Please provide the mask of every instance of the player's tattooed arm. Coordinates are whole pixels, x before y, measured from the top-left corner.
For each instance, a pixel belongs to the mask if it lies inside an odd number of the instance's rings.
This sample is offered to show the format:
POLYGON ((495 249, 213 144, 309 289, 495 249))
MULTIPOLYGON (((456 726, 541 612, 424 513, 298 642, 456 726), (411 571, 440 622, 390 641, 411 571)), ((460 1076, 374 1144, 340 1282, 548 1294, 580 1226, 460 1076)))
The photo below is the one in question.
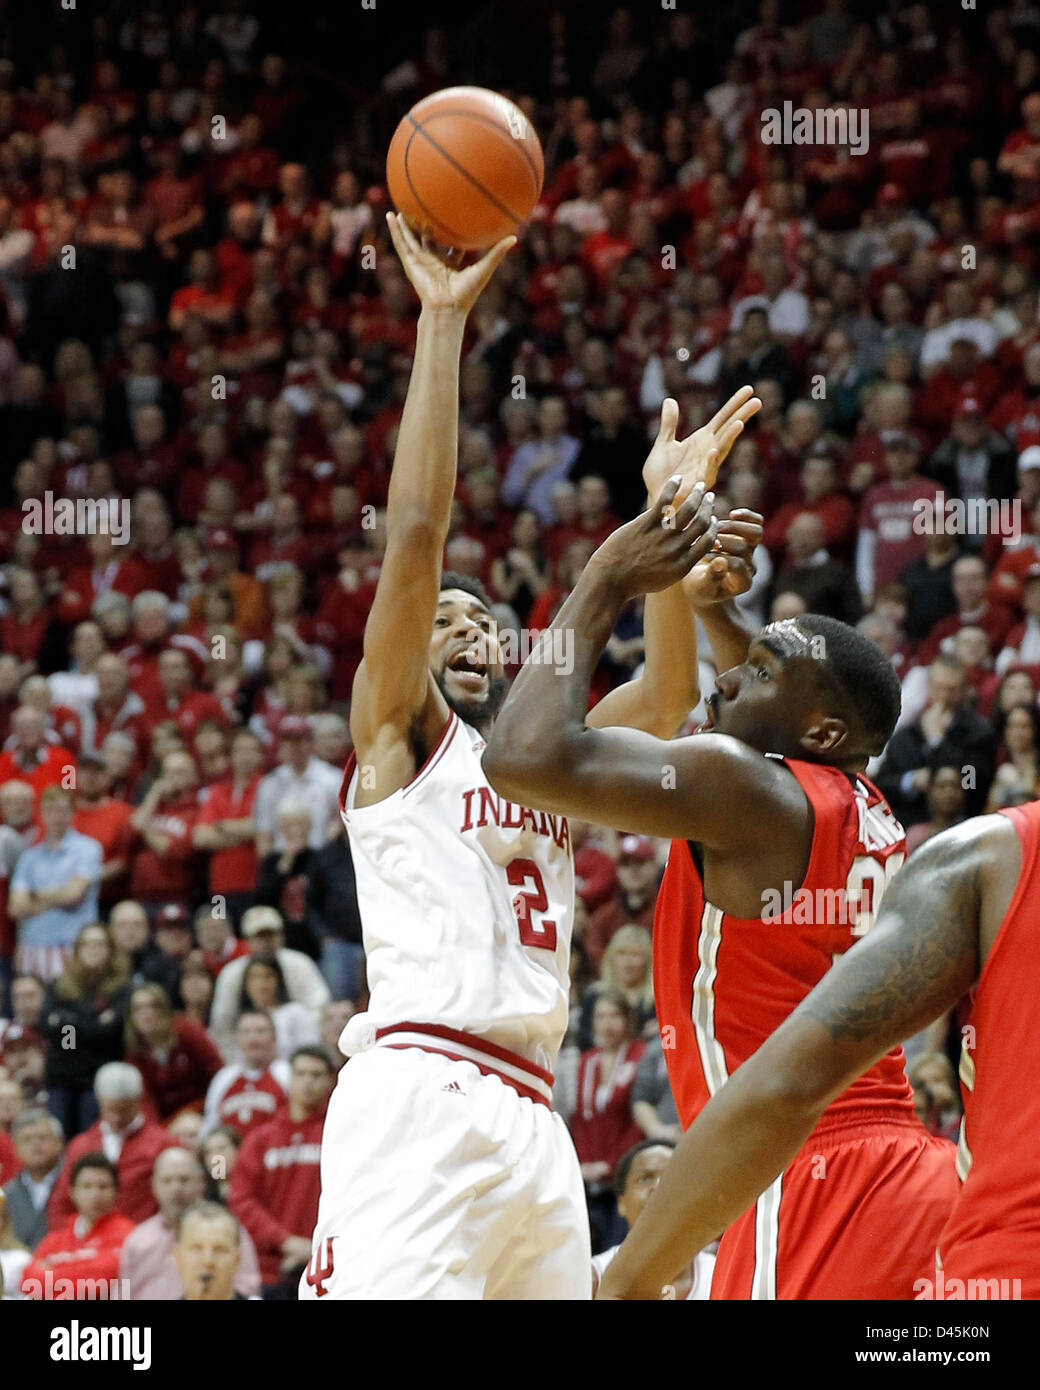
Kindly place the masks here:
POLYGON ((740 1215, 795 1157, 828 1105, 879 1058, 954 1004, 978 978, 980 922, 1003 918, 1017 877, 1017 836, 1006 818, 990 817, 948 831, 920 848, 886 893, 875 929, 845 955, 808 997, 711 1100, 681 1140, 649 1204, 604 1277, 600 1298, 650 1298, 709 1241, 740 1215))
POLYGON ((417 240, 402 216, 388 215, 388 227, 402 265, 421 302, 414 362, 397 440, 388 493, 385 554, 364 637, 364 659, 355 688, 350 719, 355 743, 371 746, 381 729, 391 725, 404 738, 425 703, 431 685, 428 675, 429 648, 456 480, 460 357, 467 314, 516 238, 505 238, 472 266, 453 270, 417 240))

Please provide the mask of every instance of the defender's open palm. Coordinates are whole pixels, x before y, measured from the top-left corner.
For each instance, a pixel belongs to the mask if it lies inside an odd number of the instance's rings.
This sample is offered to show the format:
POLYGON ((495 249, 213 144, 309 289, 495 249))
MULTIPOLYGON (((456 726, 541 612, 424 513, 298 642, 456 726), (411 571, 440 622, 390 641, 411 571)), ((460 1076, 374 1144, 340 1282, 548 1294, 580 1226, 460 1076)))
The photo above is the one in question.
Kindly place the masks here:
POLYGON ((459 269, 452 268, 430 249, 422 245, 401 214, 387 213, 387 223, 390 234, 406 274, 417 292, 424 308, 454 310, 463 315, 468 313, 505 255, 516 244, 517 238, 512 235, 501 240, 473 265, 459 269))
POLYGON ((659 434, 643 467, 643 477, 649 496, 656 497, 669 478, 675 475, 682 476, 684 485, 680 498, 695 482, 702 481, 708 489, 714 486, 718 471, 742 432, 746 423, 761 408, 762 402, 754 395, 752 386, 745 386, 735 393, 705 425, 682 441, 676 437, 679 415, 678 403, 670 397, 663 402, 659 434))

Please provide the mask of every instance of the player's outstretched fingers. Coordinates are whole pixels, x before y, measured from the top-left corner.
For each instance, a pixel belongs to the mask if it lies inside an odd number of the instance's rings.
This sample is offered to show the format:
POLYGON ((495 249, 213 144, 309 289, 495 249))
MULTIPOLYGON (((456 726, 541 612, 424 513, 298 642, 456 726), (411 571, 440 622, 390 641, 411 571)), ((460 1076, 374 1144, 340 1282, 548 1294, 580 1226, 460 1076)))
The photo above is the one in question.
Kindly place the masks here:
POLYGON ((732 395, 716 413, 708 423, 708 427, 713 433, 719 431, 739 409, 749 401, 754 395, 753 386, 745 385, 732 395))

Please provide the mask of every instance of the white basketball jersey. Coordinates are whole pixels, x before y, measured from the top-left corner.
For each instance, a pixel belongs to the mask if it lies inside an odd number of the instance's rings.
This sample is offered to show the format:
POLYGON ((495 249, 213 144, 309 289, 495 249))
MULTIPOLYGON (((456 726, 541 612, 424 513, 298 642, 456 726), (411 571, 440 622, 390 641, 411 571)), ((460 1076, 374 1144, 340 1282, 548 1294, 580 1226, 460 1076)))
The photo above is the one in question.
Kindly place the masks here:
POLYGON ((369 1010, 348 1022, 340 1046, 348 1055, 371 1042, 375 1030, 408 1022, 450 1027, 486 1038, 551 1072, 568 1023, 569 963, 574 894, 573 861, 567 820, 509 802, 492 790, 480 766, 484 738, 452 712, 436 747, 410 783, 376 804, 356 808, 359 771, 350 759, 340 805, 353 856, 370 991, 369 1010))

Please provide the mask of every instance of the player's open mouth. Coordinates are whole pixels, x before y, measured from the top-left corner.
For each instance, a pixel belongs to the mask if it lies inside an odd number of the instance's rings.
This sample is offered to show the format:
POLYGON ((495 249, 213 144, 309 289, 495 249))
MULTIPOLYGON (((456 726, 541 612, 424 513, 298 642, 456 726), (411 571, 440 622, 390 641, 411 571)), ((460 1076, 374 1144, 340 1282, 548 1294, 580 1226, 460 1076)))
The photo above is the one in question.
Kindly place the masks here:
POLYGON ((448 669, 456 678, 459 684, 466 690, 473 693, 482 693, 486 690, 488 682, 488 670, 486 662, 480 659, 473 648, 468 647, 461 650, 448 661, 448 669))
POLYGON ((705 704, 705 718, 698 727, 698 732, 711 730, 715 728, 715 701, 717 697, 714 695, 706 697, 705 704))

